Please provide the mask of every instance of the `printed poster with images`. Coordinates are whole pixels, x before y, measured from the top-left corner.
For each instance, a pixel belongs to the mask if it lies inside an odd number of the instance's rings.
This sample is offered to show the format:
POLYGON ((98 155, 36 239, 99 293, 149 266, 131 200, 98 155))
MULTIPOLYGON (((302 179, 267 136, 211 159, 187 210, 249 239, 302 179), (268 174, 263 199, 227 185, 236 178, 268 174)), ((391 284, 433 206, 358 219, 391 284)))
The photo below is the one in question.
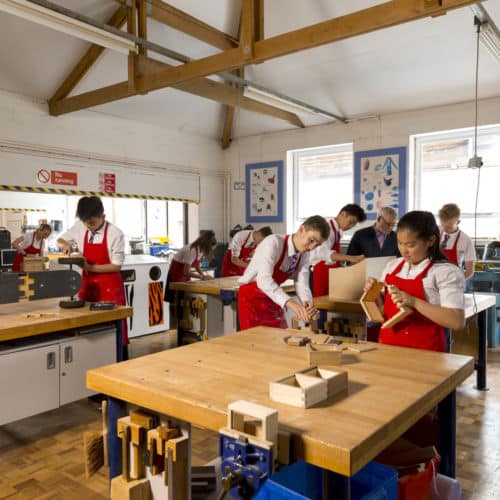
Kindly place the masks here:
POLYGON ((282 219, 282 175, 283 161, 254 164, 246 164, 247 211, 246 217, 248 222, 280 222, 282 219))
POLYGON ((387 206, 394 208, 401 216, 406 210, 405 190, 406 154, 406 148, 392 148, 394 149, 362 152, 355 153, 355 184, 358 188, 355 194, 356 201, 365 211, 369 219, 375 219, 380 208, 387 206))

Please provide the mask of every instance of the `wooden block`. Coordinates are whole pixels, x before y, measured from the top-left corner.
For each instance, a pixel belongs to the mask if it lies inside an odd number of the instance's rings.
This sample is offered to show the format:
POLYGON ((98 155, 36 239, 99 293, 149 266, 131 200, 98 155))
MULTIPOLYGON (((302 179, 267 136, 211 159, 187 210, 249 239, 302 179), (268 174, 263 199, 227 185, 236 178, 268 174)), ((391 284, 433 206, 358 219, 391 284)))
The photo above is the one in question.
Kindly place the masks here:
POLYGON ((329 397, 342 392, 347 391, 348 376, 347 371, 341 370, 336 370, 326 367, 312 367, 302 371, 295 375, 303 374, 307 376, 321 379, 327 382, 328 396, 329 397))
POLYGON ((130 411, 130 419, 131 423, 133 423, 143 427, 149 430, 157 426, 158 419, 156 415, 148 413, 144 411, 140 410, 130 411))
POLYGON ((236 430, 245 433, 245 416, 254 418, 260 421, 261 425, 256 427, 256 432, 255 437, 262 440, 269 441, 277 446, 278 434, 278 414, 277 410, 253 403, 247 401, 239 400, 228 405, 228 428, 236 430))
POLYGON ((291 451, 290 453, 291 441, 291 433, 289 432, 280 430, 278 433, 278 445, 277 460, 279 464, 286 465, 290 464, 290 459, 291 451))
POLYGON ((319 364, 332 364, 334 365, 341 364, 342 360, 342 354, 343 348, 336 345, 324 344, 308 344, 306 347, 306 355, 310 366, 315 366, 319 364))
POLYGON ((286 343, 291 346, 303 346, 310 342, 310 338, 307 336, 285 336, 283 339, 285 343, 286 343))
POLYGON ((317 377, 305 375, 301 373, 297 373, 270 383, 270 398, 271 400, 297 407, 308 408, 326 399, 328 395, 328 390, 327 381, 317 377))
POLYGON ((374 343, 366 343, 362 342, 364 343, 344 343, 343 346, 347 349, 351 351, 359 353, 376 350, 377 348, 376 344, 374 343))
POLYGON ((128 482, 125 481, 121 475, 111 480, 111 487, 110 496, 111 500, 152 500, 152 494, 149 480, 145 479, 135 480, 128 482))
POLYGON ((384 319, 382 312, 377 304, 377 300, 379 299, 381 293, 385 286, 383 282, 376 282, 371 289, 363 293, 360 300, 360 303, 366 315, 369 320, 375 322, 382 323, 384 319))
POLYGON ((412 313, 412 309, 407 307, 403 307, 399 309, 401 310, 397 313, 386 321, 381 325, 381 328, 389 328, 400 322, 400 321, 408 316, 412 313))

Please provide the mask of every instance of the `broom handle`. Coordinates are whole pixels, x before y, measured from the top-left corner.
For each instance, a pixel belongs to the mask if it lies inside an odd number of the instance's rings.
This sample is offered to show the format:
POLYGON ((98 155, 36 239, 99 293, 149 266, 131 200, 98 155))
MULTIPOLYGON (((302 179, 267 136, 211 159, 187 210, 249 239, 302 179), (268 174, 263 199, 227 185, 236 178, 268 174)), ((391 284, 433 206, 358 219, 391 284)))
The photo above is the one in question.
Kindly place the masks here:
POLYGON ((109 432, 108 423, 108 403, 107 399, 103 399, 101 408, 102 414, 102 426, 103 446, 104 462, 104 466, 109 466, 109 447, 108 430, 109 432))

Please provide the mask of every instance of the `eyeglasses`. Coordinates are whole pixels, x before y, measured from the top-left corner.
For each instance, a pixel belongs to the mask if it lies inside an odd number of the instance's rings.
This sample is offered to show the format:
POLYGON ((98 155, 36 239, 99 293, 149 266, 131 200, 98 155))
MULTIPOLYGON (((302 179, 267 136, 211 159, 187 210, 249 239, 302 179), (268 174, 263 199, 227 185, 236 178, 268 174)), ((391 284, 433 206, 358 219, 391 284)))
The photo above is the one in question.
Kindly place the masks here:
POLYGON ((379 217, 387 226, 392 228, 392 227, 396 226, 396 221, 390 222, 389 222, 381 215, 379 215, 379 217))

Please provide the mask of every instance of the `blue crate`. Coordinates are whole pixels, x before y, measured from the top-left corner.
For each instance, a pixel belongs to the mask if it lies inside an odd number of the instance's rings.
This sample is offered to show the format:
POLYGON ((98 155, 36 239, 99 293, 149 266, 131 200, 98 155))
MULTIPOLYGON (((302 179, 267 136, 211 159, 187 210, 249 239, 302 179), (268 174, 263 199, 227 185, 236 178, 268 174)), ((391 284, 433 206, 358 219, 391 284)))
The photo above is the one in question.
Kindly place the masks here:
MULTIPOLYGON (((260 500, 327 500, 322 498, 322 469, 302 461, 298 461, 276 473, 264 483, 254 498, 260 500)), ((395 470, 371 461, 351 478, 351 500, 398 500, 398 477, 395 470)), ((331 474, 331 488, 335 488, 335 479, 339 475, 331 474)))
POLYGON ((150 255, 152 256, 156 256, 158 253, 163 252, 167 252, 165 251, 169 250, 169 245, 167 242, 166 244, 152 245, 148 248, 150 248, 150 255))

